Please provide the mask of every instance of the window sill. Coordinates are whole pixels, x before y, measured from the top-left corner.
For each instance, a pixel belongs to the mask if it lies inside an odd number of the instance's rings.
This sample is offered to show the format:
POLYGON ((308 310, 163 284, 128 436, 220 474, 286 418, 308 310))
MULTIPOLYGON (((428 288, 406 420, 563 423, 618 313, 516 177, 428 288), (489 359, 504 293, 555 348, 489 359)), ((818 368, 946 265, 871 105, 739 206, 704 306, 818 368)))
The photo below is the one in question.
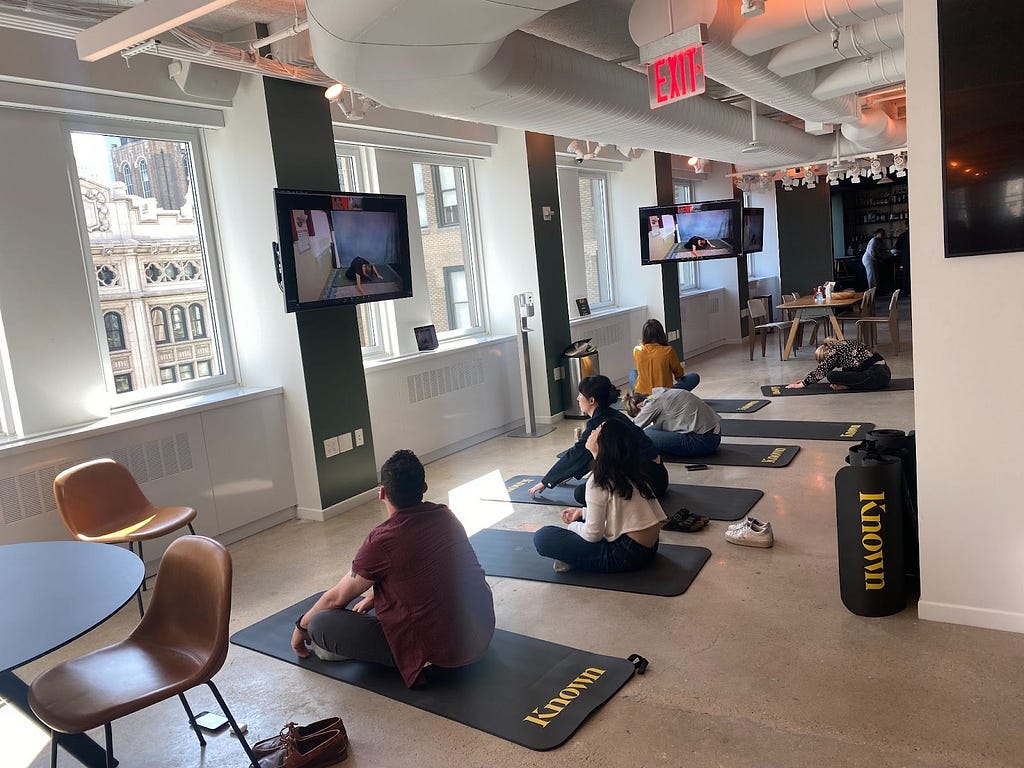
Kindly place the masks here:
POLYGON ((369 372, 404 365, 421 363, 426 359, 432 356, 445 356, 450 353, 462 352, 468 349, 501 344, 515 339, 515 334, 498 334, 496 335, 480 335, 461 338, 441 343, 438 349, 385 358, 373 358, 364 360, 364 371, 369 372))
POLYGON ((574 327, 585 324, 590 321, 602 319, 617 316, 626 315, 645 308, 640 306, 611 306, 592 310, 591 315, 570 319, 570 327, 574 327))
POLYGON ((232 387, 192 395, 121 411, 101 420, 43 434, 20 438, 14 437, 5 440, 0 437, 0 456, 6 457, 48 446, 66 443, 179 417, 183 415, 202 412, 250 400, 277 395, 283 392, 283 387, 232 387))

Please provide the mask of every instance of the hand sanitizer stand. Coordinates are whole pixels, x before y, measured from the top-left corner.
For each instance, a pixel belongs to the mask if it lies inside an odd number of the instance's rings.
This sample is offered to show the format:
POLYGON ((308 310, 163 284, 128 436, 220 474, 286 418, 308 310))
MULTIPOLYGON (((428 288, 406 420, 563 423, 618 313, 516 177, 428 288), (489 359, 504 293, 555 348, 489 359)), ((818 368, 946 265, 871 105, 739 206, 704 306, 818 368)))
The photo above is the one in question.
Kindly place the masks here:
POLYGON ((518 335, 518 347, 520 360, 521 380, 523 390, 525 422, 523 427, 512 430, 507 436, 512 437, 526 437, 530 438, 539 437, 554 431, 553 425, 537 427, 533 399, 531 370, 529 349, 528 334, 531 330, 527 325, 528 318, 533 316, 535 312, 532 293, 527 292, 518 294, 514 297, 515 305, 520 318, 520 327, 518 335))

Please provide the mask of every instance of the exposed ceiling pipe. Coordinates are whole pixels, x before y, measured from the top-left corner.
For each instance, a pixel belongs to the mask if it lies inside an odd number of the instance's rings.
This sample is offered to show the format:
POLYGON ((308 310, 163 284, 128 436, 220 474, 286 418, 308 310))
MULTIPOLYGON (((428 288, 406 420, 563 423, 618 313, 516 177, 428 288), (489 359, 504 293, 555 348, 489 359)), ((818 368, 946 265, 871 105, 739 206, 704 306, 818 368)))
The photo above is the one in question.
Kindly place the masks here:
MULTIPOLYGON (((833 29, 854 25, 876 18, 903 11, 903 0, 789 0, 785 2, 774 2, 769 4, 769 10, 762 15, 744 20, 738 27, 732 39, 732 45, 745 54, 753 56, 805 38, 814 33, 829 32, 833 29)), ((675 4, 681 4, 685 0, 669 0, 675 4)), ((721 0, 728 3, 732 0, 721 0)))
POLYGON ((294 36, 308 29, 308 21, 296 21, 296 23, 263 38, 252 41, 248 44, 248 51, 257 52, 262 48, 284 39, 294 36))
POLYGON ((887 50, 903 48, 905 36, 902 12, 875 19, 839 30, 838 48, 833 46, 832 35, 826 32, 784 45, 774 51, 767 65, 769 69, 782 77, 811 70, 821 66, 883 52, 887 50))
POLYGON ((859 114, 856 99, 848 97, 824 101, 811 94, 816 82, 812 72, 784 79, 761 63, 739 51, 730 44, 736 26, 739 22, 737 4, 728 2, 693 2, 684 6, 663 0, 636 0, 630 12, 629 25, 631 37, 641 47, 676 32, 702 24, 708 25, 708 41, 704 46, 704 63, 707 76, 778 110, 810 122, 832 123, 857 121, 859 114))
POLYGON ((818 85, 814 88, 814 93, 824 98, 839 94, 861 91, 884 85, 904 82, 906 78, 905 56, 902 48, 896 51, 885 51, 862 61, 850 61, 839 65, 819 79, 818 85))
POLYGON ((849 124, 841 126, 842 135, 858 146, 868 150, 875 149, 888 149, 901 146, 906 143, 907 137, 906 123, 902 121, 893 121, 883 110, 876 108, 868 108, 863 111, 862 119, 855 125, 849 124))

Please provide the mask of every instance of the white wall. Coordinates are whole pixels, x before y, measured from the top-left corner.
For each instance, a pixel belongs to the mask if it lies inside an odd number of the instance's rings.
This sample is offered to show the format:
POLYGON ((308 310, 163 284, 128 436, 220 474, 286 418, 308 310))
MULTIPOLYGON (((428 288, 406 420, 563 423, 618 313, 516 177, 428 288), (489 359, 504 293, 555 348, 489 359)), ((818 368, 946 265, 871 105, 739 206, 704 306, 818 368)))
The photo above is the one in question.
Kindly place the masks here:
POLYGON ((776 191, 774 183, 768 190, 753 190, 747 195, 748 207, 764 207, 764 227, 763 250, 750 256, 752 268, 749 275, 752 278, 780 275, 780 263, 778 233, 778 216, 776 200, 776 191))
POLYGON ((1024 375, 1024 360, 1014 351, 1020 348, 1018 301, 1005 299, 1024 281, 1024 253, 944 259, 937 28, 937 8, 935 3, 906 3, 905 11, 908 36, 906 45, 909 145, 913 165, 909 175, 910 223, 914 233, 913 270, 914 357, 920 520, 922 593, 918 614, 923 618, 1024 632, 1024 529, 1020 517, 1020 437, 1024 432, 1024 408, 1020 407, 1017 388, 1024 375), (1002 300, 984 300, 984 311, 972 311, 957 299, 978 296, 997 291, 1002 300), (949 312, 953 305, 961 308, 953 319, 949 312))
POLYGON ((625 307, 657 307, 654 315, 664 322, 661 266, 640 266, 640 236, 638 211, 640 207, 656 205, 657 199, 653 152, 645 151, 641 157, 623 164, 623 172, 609 175, 610 236, 612 245, 612 264, 616 304, 625 307))

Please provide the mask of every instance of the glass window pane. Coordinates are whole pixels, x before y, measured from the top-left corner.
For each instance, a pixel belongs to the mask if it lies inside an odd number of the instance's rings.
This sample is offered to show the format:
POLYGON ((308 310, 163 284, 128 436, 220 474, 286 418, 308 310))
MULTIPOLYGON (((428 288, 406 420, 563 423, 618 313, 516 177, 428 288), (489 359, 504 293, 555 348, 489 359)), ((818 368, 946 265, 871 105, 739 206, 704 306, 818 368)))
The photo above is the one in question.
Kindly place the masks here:
POLYGON ((608 231, 608 211, 606 193, 606 180, 604 176, 579 174, 579 188, 582 223, 583 253, 587 287, 587 297, 591 306, 598 306, 612 303, 610 245, 608 231))
POLYGON ((100 309, 107 335, 107 349, 115 394, 133 393, 133 398, 160 395, 162 387, 178 383, 184 376, 171 380, 165 370, 183 363, 193 369, 193 361, 207 361, 211 377, 224 374, 222 353, 218 343, 205 245, 201 230, 191 141, 73 131, 71 135, 91 259, 95 270, 100 309), (117 347, 111 312, 119 317, 121 346, 117 347), (133 171, 137 175, 136 197, 131 193, 133 171))
MULTIPOLYGON (((473 233, 469 224, 472 220, 467 204, 469 199, 467 166, 414 163, 414 175, 423 182, 426 209, 437 211, 437 219, 424 226, 421 233, 427 284, 426 295, 430 297, 431 321, 435 326, 439 335, 456 331, 470 331, 482 325, 473 233)), ((425 213, 421 208, 421 224, 425 213)))

